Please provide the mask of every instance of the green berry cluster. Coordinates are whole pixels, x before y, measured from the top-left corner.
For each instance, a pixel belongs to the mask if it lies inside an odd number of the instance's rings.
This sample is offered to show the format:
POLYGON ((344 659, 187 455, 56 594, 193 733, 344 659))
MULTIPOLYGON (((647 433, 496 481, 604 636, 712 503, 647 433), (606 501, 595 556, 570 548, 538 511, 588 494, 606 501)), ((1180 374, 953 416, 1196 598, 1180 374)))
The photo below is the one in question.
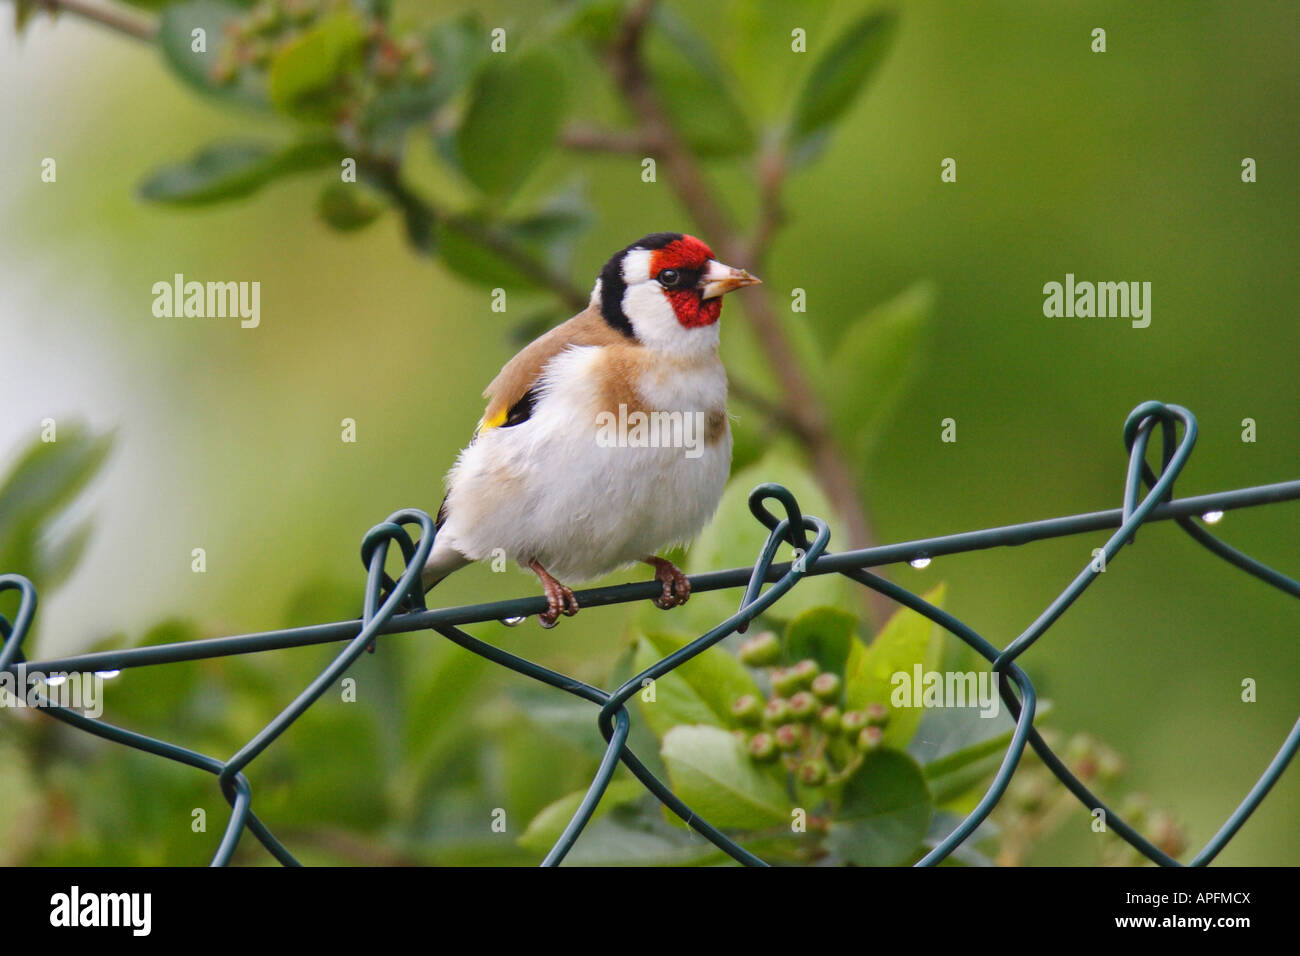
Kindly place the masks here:
MULTIPOLYGON (((1053 731, 1045 730, 1042 735, 1081 782, 1100 792, 1107 805, 1117 806, 1120 815, 1153 844, 1175 858, 1187 848, 1186 834, 1173 815, 1165 811, 1149 809, 1147 797, 1139 793, 1131 793, 1118 800, 1106 793, 1124 773, 1124 761, 1115 750, 1088 734, 1076 734, 1064 741, 1053 731)), ((1003 826, 998 862, 1004 865, 1019 865, 1024 862, 1031 845, 1071 821, 1078 820, 1078 803, 1049 769, 1030 754, 1016 773, 999 813, 1003 826)), ((1117 836, 1106 839, 1102 846, 1101 859, 1104 865, 1134 866, 1148 862, 1143 855, 1117 836)))
MULTIPOLYGON (((259 0, 244 16, 227 22, 226 37, 211 75, 215 83, 225 86, 232 85, 251 72, 263 72, 270 66, 275 56, 330 15, 355 9, 348 0, 259 0)), ((382 89, 401 83, 416 84, 433 75, 435 65, 414 35, 397 36, 381 19, 371 19, 364 24, 365 37, 358 69, 345 79, 346 88, 340 119, 352 118, 382 89)))
POLYGON ((879 704, 848 711, 843 710, 843 681, 838 674, 822 671, 816 661, 807 658, 787 667, 778 666, 783 656, 780 638, 770 631, 746 639, 739 649, 739 657, 747 666, 767 670, 772 693, 765 701, 750 693, 734 700, 732 714, 745 729, 741 732, 752 760, 763 765, 778 762, 803 784, 812 787, 841 781, 857 769, 865 754, 880 747, 889 717, 888 709, 879 704))

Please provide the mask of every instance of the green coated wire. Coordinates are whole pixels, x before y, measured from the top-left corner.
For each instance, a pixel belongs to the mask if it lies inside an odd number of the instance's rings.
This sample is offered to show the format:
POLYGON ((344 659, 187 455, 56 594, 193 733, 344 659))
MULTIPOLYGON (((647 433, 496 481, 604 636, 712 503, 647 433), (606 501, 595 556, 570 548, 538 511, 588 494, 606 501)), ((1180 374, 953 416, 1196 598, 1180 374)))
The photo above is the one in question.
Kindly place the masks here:
MULTIPOLYGON (((232 811, 212 863, 229 864, 246 829, 283 865, 299 865, 252 810, 252 789, 243 771, 321 696, 380 635, 431 629, 473 653, 598 706, 597 723, 607 747, 586 794, 543 864, 560 864, 591 819, 620 761, 666 807, 738 862, 764 866, 761 859, 694 813, 627 746, 631 720, 625 704, 647 681, 661 677, 756 619, 808 575, 839 573, 931 619, 988 660, 1016 726, 1003 759, 983 798, 961 823, 917 863, 931 866, 943 860, 978 828, 1005 793, 1027 744, 1086 808, 1104 810, 1108 824, 1141 853, 1161 865, 1179 865, 1098 800, 1049 747, 1033 725, 1037 697, 1029 677, 1016 662, 1096 579, 1095 558, 1030 625, 1001 651, 958 618, 866 569, 906 560, 966 552, 1112 528, 1102 552, 1109 563, 1146 523, 1170 519, 1212 554, 1288 594, 1300 598, 1300 584, 1226 544, 1195 523, 1195 515, 1300 499, 1300 480, 1174 500, 1173 485, 1190 456, 1198 432, 1194 415, 1180 406, 1146 401, 1129 414, 1122 432, 1129 457, 1121 508, 846 552, 827 553, 830 531, 822 519, 803 515, 793 495, 780 485, 763 484, 750 493, 750 511, 770 531, 754 566, 691 576, 692 591, 745 588, 736 614, 608 693, 476 639, 456 626, 538 613, 546 608, 544 598, 515 599, 459 608, 426 609, 418 577, 437 533, 428 515, 413 508, 397 512, 368 532, 361 547, 367 582, 362 620, 26 662, 20 648, 34 618, 38 598, 31 582, 19 575, 0 575, 0 592, 17 589, 21 601, 12 625, 0 615, 0 671, 26 667, 48 673, 121 669, 323 643, 347 642, 341 652, 294 700, 226 762, 40 701, 51 716, 96 736, 214 774, 232 811), (401 549, 406 567, 396 583, 382 571, 392 542, 401 549), (1161 428, 1161 471, 1156 475, 1146 461, 1151 433, 1161 428), (784 544, 795 549, 797 561, 776 564, 775 555, 784 544), (420 526, 418 545, 407 532, 406 524, 420 526), (786 517, 778 518, 766 505, 780 503, 786 517)), ((1217 856, 1279 779, 1300 746, 1299 720, 1265 771, 1209 843, 1191 861, 1202 866, 1217 856)), ((652 599, 660 589, 655 581, 578 591, 584 608, 652 599)))

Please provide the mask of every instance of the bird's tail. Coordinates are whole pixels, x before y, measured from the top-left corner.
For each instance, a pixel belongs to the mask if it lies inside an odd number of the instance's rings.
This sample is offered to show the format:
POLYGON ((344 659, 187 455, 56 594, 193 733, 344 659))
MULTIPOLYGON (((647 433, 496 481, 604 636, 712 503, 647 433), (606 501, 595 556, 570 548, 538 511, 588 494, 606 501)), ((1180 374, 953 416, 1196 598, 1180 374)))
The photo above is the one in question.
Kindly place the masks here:
MULTIPOLYGON (((422 571, 421 579, 422 591, 426 594, 450 574, 472 562, 450 545, 445 545, 435 540, 434 546, 422 571)), ((381 607, 392 593, 392 586, 385 586, 382 590, 376 606, 381 607)), ((404 606, 398 610, 398 614, 410 609, 410 605, 404 602, 404 606)))
POLYGON ((453 572, 472 562, 451 545, 436 540, 422 572, 422 586, 425 594, 453 572))

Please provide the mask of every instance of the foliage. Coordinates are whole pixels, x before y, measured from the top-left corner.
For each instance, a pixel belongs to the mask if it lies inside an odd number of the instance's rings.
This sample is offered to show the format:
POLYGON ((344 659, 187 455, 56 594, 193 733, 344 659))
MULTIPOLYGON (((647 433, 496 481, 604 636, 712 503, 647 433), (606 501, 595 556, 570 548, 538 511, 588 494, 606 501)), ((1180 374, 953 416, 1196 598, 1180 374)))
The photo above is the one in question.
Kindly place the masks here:
MULTIPOLYGON (((242 200, 294 177, 317 179, 316 216, 339 233, 358 233, 391 214, 399 219, 411 252, 431 256, 467 283, 541 294, 519 331, 533 334, 586 296, 571 279, 574 252, 597 218, 588 206, 576 153, 554 162, 588 119, 589 97, 571 89, 571 63, 604 61, 623 43, 636 42, 638 63, 610 84, 632 98, 639 69, 692 162, 745 162, 772 200, 754 230, 768 233, 778 218, 771 171, 804 170, 818 157, 888 51, 895 25, 892 13, 869 11, 813 47, 808 68, 786 101, 759 115, 734 50, 721 54, 693 14, 660 3, 631 37, 638 6, 605 0, 566 3, 494 51, 487 26, 472 12, 416 27, 392 20, 387 3, 364 0, 159 0, 153 42, 177 81, 213 102, 253 113, 270 135, 216 140, 143 176, 139 198, 182 211, 242 200)), ((526 860, 554 840, 579 796, 557 796, 587 775, 597 752, 589 707, 499 688, 480 660, 451 646, 392 647, 356 666, 360 697, 381 705, 346 710, 324 699, 270 753, 255 785, 257 811, 312 860, 526 860), (464 824, 479 807, 495 800, 532 822, 517 843, 464 824)), ((719 647, 663 677, 637 728, 680 794, 701 812, 779 858, 906 862, 921 846, 934 806, 924 766, 905 752, 917 717, 891 714, 878 750, 859 754, 847 738, 823 741, 840 777, 822 786, 798 781, 798 769, 755 763, 735 733, 734 699, 765 693, 768 680, 719 647), (790 812, 796 799, 810 810, 809 838, 790 838, 790 812)), ((8 794, 44 794, 32 811, 55 837, 14 852, 24 862, 195 862, 202 839, 187 826, 191 807, 206 808, 217 826, 225 807, 205 776, 93 744, 94 759, 84 763, 76 737, 40 721, 21 728, 27 760, 8 794)), ((273 713, 313 662, 229 659, 123 673, 113 684, 111 718, 216 753, 229 753, 273 713)), ((933 295, 920 286, 853 322, 809 400, 824 402, 837 435, 821 437, 855 451, 868 446, 916 366, 933 295), (869 390, 875 404, 854 410, 841 402, 869 390)), ((866 646, 837 577, 808 579, 772 611, 792 660, 810 659, 843 680, 843 704, 864 711, 882 702, 881 668, 933 657, 931 628, 913 614, 898 615, 866 646)), ((30 573, 44 594, 75 565, 89 526, 53 535, 48 515, 90 478, 104 446, 66 431, 58 444, 22 464, 3 494, 19 495, 38 465, 47 500, 17 500, 0 511, 0 567, 30 573)), ((743 501, 755 479, 784 481, 808 510, 837 524, 835 507, 803 464, 810 447, 799 430, 760 456, 780 418, 737 422, 737 468, 716 521, 690 554, 695 568, 748 565, 754 552, 733 530, 751 523, 743 501)), ((614 782, 571 859, 576 862, 709 862, 716 850, 660 813, 639 787, 614 782)), ((305 581, 287 608, 286 624, 353 615, 355 592, 330 581, 305 581)), ((623 666, 640 667, 686 642, 686 635, 648 630, 637 637, 623 666)), ((739 353, 729 360, 735 381, 764 383, 785 354, 739 353)), ((619 129, 617 114, 596 139, 631 138, 629 170, 644 154, 665 158, 672 143, 637 141, 644 129, 619 129)), ((148 643, 191 639, 202 632, 191 622, 168 620, 132 640, 148 643)), ((806 329, 791 331, 803 372, 822 364, 821 348, 806 329)), ((676 623, 711 624, 719 596, 699 595, 676 623)), ((119 646, 129 638, 116 634, 96 646, 119 646)))
MULTIPOLYGON (((968 740, 950 734, 944 746, 910 748, 914 740, 930 741, 930 731, 918 736, 919 710, 898 704, 878 681, 881 673, 933 667, 940 639, 933 622, 908 609, 899 610, 869 643, 859 637, 859 621, 836 607, 813 607, 778 627, 746 639, 735 651, 713 646, 645 688, 638 699, 639 719, 657 735, 659 754, 675 793, 709 821, 737 836, 745 845, 777 861, 888 865, 911 863, 923 855, 933 818, 962 798, 988 771, 937 797, 933 784, 981 762, 988 752, 981 719, 972 711, 950 717, 968 740)), ((710 858, 717 853, 684 828, 630 779, 616 779, 602 802, 603 828, 628 834, 626 863, 679 862, 692 845, 710 858), (629 835, 654 833, 643 843, 629 835), (679 832, 661 829, 666 818, 679 832), (666 853, 665 840, 678 852, 666 853)), ((520 843, 538 849, 558 838, 585 791, 574 791, 548 806, 533 819, 520 843)), ((688 644, 689 635, 650 631, 637 636, 630 667, 637 671, 688 644)), ((942 604, 943 585, 925 596, 931 603, 942 604)), ((963 862, 987 862, 969 846, 963 862)), ((581 841, 575 859, 583 860, 581 841)))

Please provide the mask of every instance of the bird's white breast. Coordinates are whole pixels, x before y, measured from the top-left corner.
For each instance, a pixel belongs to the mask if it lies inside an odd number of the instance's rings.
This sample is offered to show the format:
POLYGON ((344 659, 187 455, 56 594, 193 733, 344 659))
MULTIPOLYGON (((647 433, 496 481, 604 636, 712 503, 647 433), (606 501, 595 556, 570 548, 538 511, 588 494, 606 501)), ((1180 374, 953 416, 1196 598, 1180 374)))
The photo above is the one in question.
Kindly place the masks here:
POLYGON ((601 408, 604 349, 573 346, 549 362, 530 418, 519 425, 486 430, 463 452, 449 477, 448 519, 438 538, 474 561, 500 553, 520 563, 535 559, 563 582, 595 578, 694 537, 713 515, 729 473, 732 441, 725 419, 707 442, 706 418, 725 412, 726 375, 718 359, 652 363, 642 370, 635 388, 645 411, 668 413, 637 432, 635 409, 601 408))

